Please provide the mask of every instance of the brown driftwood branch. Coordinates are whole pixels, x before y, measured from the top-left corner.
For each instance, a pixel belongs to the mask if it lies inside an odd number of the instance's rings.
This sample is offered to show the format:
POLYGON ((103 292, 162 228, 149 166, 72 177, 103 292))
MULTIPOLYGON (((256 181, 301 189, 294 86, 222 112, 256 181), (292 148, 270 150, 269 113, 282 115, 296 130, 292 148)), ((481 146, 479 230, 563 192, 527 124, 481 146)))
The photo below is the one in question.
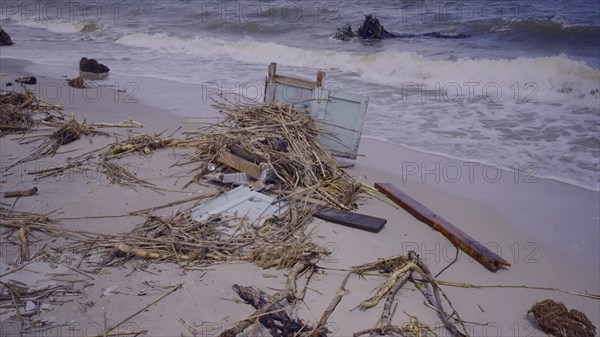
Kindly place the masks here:
POLYGON ((33 188, 26 190, 13 191, 9 191, 4 193, 4 198, 10 198, 23 197, 35 195, 38 191, 37 187, 33 187, 33 188))
POLYGON ((375 188, 386 195, 393 201, 417 219, 433 228, 435 230, 441 233, 456 246, 478 261, 488 269, 494 271, 503 266, 510 266, 510 263, 505 260, 465 233, 414 199, 404 193, 391 184, 387 183, 376 183, 375 188))
MULTIPOLYGON (((415 257, 416 263, 422 276, 430 283, 435 301, 433 304, 439 316, 447 330, 451 332, 454 337, 468 337, 469 335, 462 319, 450 300, 440 287, 436 280, 432 275, 427 265, 418 257, 415 257), (444 310, 440 294, 441 293, 446 300, 448 304, 453 311, 454 312, 450 315, 444 310), (454 321, 458 323, 462 330, 462 333, 451 320, 454 315, 455 317, 454 321)), ((425 297, 431 302, 430 298, 424 293, 425 297)))
POLYGON ((325 326, 329 317, 333 312, 341 300, 343 296, 345 296, 348 292, 345 287, 349 278, 353 273, 352 271, 346 275, 334 297, 328 306, 319 320, 313 331, 309 337, 316 337, 319 335, 319 331, 325 326))
MULTIPOLYGON (((271 312, 279 303, 285 299, 287 295, 285 291, 281 291, 271 296, 271 298, 267 301, 266 301, 262 307, 253 313, 251 317, 255 317, 257 316, 261 317, 265 314, 271 312)), ((234 337, 240 333, 253 324, 253 319, 248 318, 244 320, 237 322, 234 327, 224 331, 218 337, 234 337)))
MULTIPOLYGON (((300 332, 306 325, 300 320, 291 318, 284 309, 283 305, 277 302, 273 307, 274 312, 268 315, 261 316, 259 319, 260 323, 268 329, 273 337, 279 337, 292 336, 300 332)), ((268 295, 263 291, 253 286, 249 287, 240 286, 236 284, 232 287, 239 297, 256 309, 260 309, 267 303, 272 300, 272 296, 268 295)))

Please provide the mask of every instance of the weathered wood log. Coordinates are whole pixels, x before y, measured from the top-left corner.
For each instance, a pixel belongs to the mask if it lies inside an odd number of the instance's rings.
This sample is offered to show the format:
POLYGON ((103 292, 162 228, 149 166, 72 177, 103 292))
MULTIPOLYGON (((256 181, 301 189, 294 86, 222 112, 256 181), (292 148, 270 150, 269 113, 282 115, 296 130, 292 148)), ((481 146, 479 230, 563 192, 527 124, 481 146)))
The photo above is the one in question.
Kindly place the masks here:
POLYGON ((38 191, 37 187, 33 187, 33 188, 27 190, 13 191, 9 191, 4 193, 4 198, 13 198, 20 197, 31 196, 37 193, 38 191))
POLYGON ((323 220, 350 227, 375 233, 379 232, 388 221, 385 219, 375 217, 357 213, 338 209, 327 208, 318 211, 313 215, 316 217, 323 220))
POLYGON ((417 219, 441 233, 456 246, 475 259, 491 271, 495 271, 504 266, 510 266, 510 263, 505 260, 465 233, 414 199, 402 192, 390 183, 376 183, 375 188, 386 195, 393 201, 417 219))

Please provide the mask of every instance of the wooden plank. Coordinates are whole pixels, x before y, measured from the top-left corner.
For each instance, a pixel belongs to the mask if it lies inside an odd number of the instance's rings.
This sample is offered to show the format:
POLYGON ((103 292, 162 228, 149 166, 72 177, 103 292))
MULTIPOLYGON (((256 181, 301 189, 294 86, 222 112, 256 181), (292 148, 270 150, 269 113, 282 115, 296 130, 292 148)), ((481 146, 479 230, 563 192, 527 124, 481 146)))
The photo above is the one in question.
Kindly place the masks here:
POLYGON ((275 77, 274 81, 277 83, 287 84, 289 85, 301 87, 309 89, 313 89, 317 87, 317 83, 309 80, 298 78, 280 75, 275 75, 275 77))
POLYGON ((329 208, 318 211, 313 215, 320 219, 342 225, 375 233, 379 232, 387 222, 388 220, 367 215, 352 212, 343 210, 329 208))
POLYGON ((276 74, 277 63, 271 63, 268 68, 268 77, 267 81, 272 83, 274 81, 276 74))
POLYGON ((321 87, 323 86, 326 74, 326 73, 322 71, 318 71, 317 75, 316 84, 317 87, 321 87))
POLYGON ((251 177, 258 180, 261 178, 261 170, 259 166, 251 162, 237 156, 229 152, 222 152, 219 156, 217 160, 222 163, 240 172, 243 172, 247 174, 251 177))
POLYGON ((402 192, 390 183, 376 183, 375 188, 386 195, 393 201, 417 219, 438 231, 459 248, 478 261, 488 269, 494 271, 503 266, 510 266, 510 263, 505 260, 465 233, 414 199, 402 192))

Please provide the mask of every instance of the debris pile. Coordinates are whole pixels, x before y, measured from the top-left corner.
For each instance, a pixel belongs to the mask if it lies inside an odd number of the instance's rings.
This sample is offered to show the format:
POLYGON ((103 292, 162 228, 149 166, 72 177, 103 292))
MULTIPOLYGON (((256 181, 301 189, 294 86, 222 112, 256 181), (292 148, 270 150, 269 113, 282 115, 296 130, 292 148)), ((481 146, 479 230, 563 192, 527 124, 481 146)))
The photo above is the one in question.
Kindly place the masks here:
POLYGON ((356 208, 355 201, 361 189, 362 184, 339 167, 335 158, 317 141, 317 134, 322 131, 316 124, 308 111, 296 109, 290 106, 271 104, 244 105, 223 101, 215 105, 224 116, 223 120, 210 126, 207 129, 190 134, 189 144, 197 148, 196 157, 204 163, 195 179, 198 180, 210 171, 211 164, 217 163, 238 162, 244 172, 259 179, 264 168, 271 168, 275 177, 265 178, 267 183, 279 182, 280 187, 288 191, 288 197, 299 200, 306 198, 319 201, 336 208, 351 209, 356 208), (256 172, 250 171, 256 167, 256 172))

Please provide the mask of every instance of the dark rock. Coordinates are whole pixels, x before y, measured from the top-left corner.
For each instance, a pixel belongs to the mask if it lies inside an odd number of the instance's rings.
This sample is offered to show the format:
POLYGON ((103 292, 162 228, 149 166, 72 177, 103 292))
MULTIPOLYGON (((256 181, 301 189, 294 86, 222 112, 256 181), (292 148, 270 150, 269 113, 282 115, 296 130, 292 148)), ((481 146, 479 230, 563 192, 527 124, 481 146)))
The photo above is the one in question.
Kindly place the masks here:
POLYGON ((8 86, 13 86, 13 84, 9 82, 5 84, 8 88, 8 86))
POLYGON ((362 24, 357 31, 357 35, 361 38, 366 39, 381 39, 394 36, 390 33, 384 29, 383 25, 380 23, 378 18, 372 15, 366 15, 364 20, 362 24))
POLYGON ((30 76, 28 77, 17 78, 15 81, 16 82, 26 84, 33 85, 37 83, 37 79, 33 76, 30 76))
POLYGON ((85 57, 84 57, 80 60, 79 67, 80 71, 86 72, 97 73, 108 73, 110 70, 106 65, 99 63, 94 59, 89 59, 85 57))
POLYGON ((1 28, 0 29, 0 46, 8 46, 14 44, 14 43, 8 33, 1 28))
POLYGON ((352 28, 350 24, 347 25, 339 28, 334 36, 334 39, 336 39, 344 41, 354 38, 356 36, 352 30, 352 28))
POLYGON ((423 36, 437 38, 454 39, 458 39, 470 37, 469 35, 460 33, 451 33, 433 32, 422 34, 393 33, 386 30, 375 15, 365 15, 365 18, 363 22, 356 32, 353 32, 351 25, 344 26, 338 29, 333 38, 344 41, 349 40, 355 37, 358 37, 362 39, 371 39, 378 40, 386 38, 414 38, 419 36, 423 36))

